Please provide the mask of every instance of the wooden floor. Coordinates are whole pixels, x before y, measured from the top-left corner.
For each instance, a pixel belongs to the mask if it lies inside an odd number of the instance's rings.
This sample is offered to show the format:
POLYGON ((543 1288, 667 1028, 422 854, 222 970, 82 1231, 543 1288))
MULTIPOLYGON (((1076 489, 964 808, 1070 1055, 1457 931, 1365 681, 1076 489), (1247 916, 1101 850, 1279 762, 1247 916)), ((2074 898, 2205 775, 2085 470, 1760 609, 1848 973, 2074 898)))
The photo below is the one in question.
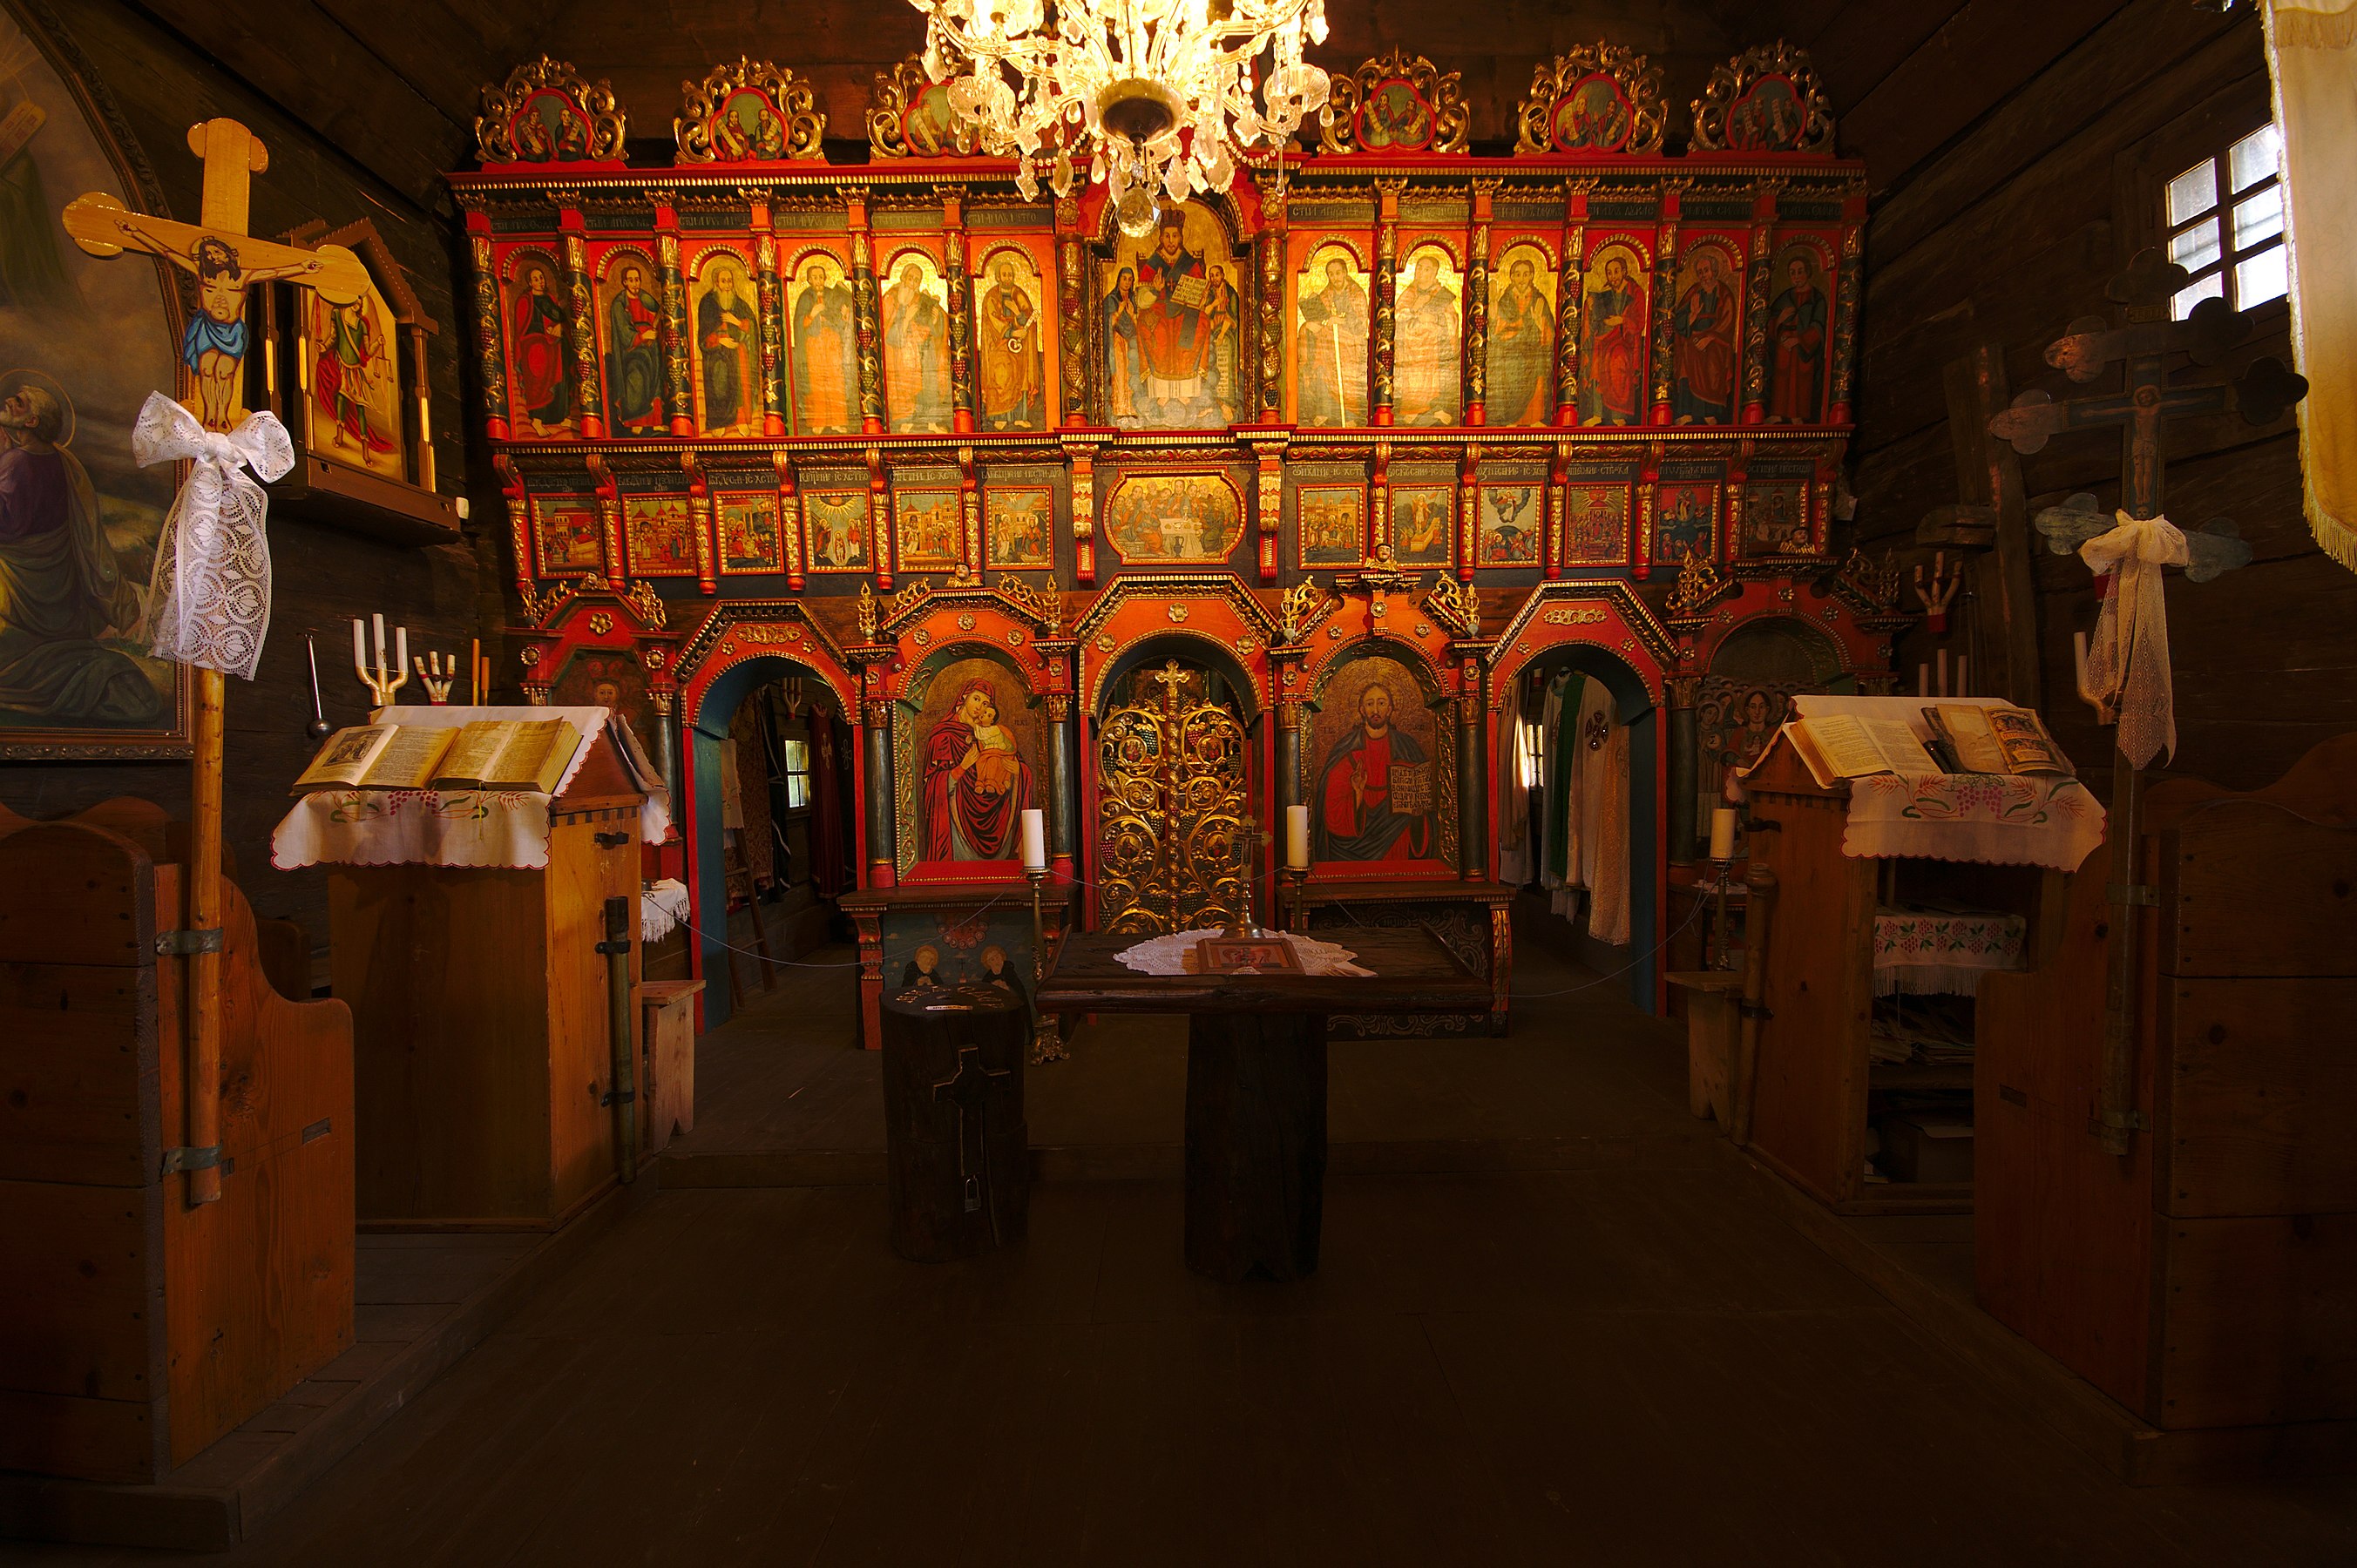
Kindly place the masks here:
MULTIPOLYGON (((2126 1488, 1806 1238, 1686 1113, 1675 1032, 1630 1012, 1608 988, 1524 1004, 1508 1041, 1337 1044, 1332 1054, 1336 1150, 1426 1150, 1415 1171, 1339 1174, 1329 1183, 1322 1269, 1297 1285, 1212 1286, 1184 1271, 1174 1180, 1050 1180, 1036 1187, 1026 1245, 966 1265, 909 1265, 888 1252, 881 1187, 854 1183, 662 1190, 640 1205, 447 1375, 224 1561, 243 1564, 1211 1564, 1878 1565, 2343 1564, 2357 1561, 2357 1480, 2126 1488)), ((848 1051, 848 1011, 788 996, 831 982, 811 971, 712 1041, 699 1063, 699 1151, 873 1153, 872 1058, 848 1051)), ((1073 1060, 1031 1075, 1034 1144, 1071 1148, 1177 1140, 1179 1058, 1177 1032, 1129 1026, 1082 1039, 1073 1060)), ((97 1550, 0 1548, 0 1561, 99 1564, 160 1560, 97 1550)), ((1552 992, 1580 978, 1534 954, 1518 966, 1520 989, 1552 992)), ((1894 1239, 1953 1262, 1953 1227, 1894 1239)))

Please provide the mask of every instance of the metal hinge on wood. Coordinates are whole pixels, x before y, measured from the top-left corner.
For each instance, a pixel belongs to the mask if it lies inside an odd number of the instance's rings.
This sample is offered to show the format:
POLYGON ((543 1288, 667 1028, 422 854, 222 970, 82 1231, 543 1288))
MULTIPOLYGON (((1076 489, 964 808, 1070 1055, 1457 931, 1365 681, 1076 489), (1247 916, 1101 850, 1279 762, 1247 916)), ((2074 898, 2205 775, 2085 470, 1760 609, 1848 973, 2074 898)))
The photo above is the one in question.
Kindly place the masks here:
POLYGON ((2152 1124, 2148 1117, 2139 1111, 2130 1110, 2123 1112, 2097 1113, 2089 1118, 2089 1130, 2091 1133, 2099 1133, 2107 1129, 2149 1132, 2152 1124))
POLYGON ((634 1090, 617 1092, 609 1090, 601 1097, 599 1103, 601 1108, 609 1107, 617 1103, 630 1104, 635 1101, 638 1097, 634 1090))
POLYGON ((608 955, 619 953, 628 953, 631 949, 631 942, 627 939, 610 940, 600 940, 595 946, 595 950, 598 954, 608 955))
POLYGON ((175 1147, 164 1151, 160 1173, 165 1176, 184 1172, 214 1167, 222 1164, 221 1144, 199 1147, 175 1147))
POLYGON ((225 951, 225 929, 214 928, 159 931, 155 940, 155 952, 164 956, 184 956, 199 953, 218 953, 225 951))
POLYGON ((596 846, 601 848, 618 848, 629 844, 631 841, 630 833, 618 832, 599 832, 593 834, 593 841, 596 846))
POLYGON ((1774 1015, 1771 1009, 1763 1004, 1738 998, 1734 1004, 1739 1016, 1758 1018, 1763 1021, 1772 1020, 1774 1015))
POLYGON ((2157 890, 2151 885, 2107 883, 2107 895, 2110 904, 2125 906, 2158 907, 2157 890))

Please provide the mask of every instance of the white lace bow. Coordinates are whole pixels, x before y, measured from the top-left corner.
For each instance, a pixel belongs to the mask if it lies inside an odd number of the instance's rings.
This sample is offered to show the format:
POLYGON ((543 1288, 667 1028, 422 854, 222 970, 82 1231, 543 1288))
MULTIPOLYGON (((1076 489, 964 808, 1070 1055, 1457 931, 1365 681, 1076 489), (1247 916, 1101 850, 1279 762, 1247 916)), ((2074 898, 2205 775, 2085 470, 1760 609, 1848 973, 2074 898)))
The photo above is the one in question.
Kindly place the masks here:
POLYGON ((2138 768, 2165 748, 2172 757, 2176 737, 2164 585, 2166 565, 2187 564, 2190 552, 2184 533, 2164 517, 2136 519, 2116 510, 2116 527, 2082 544, 2080 555, 2097 576, 2116 573, 2111 592, 2104 598, 2087 659, 2087 693, 2116 715, 2118 749, 2138 768))
POLYGON ((272 571, 265 532, 267 494, 246 470, 269 482, 282 477, 295 462, 289 435, 276 416, 265 410, 251 413, 228 435, 207 430, 190 411, 159 392, 150 392, 134 427, 132 450, 141 467, 186 459, 193 464, 169 510, 158 544, 149 596, 153 654, 253 679, 269 623, 272 571))

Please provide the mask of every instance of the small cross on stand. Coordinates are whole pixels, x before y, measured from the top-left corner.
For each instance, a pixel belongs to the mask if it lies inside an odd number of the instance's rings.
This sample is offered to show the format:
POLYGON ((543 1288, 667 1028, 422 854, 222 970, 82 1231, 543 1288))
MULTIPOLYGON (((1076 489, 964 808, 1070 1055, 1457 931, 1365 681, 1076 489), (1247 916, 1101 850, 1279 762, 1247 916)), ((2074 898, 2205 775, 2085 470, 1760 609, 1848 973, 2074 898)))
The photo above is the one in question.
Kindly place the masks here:
MULTIPOLYGON (((981 1181, 988 1173, 988 1152, 984 1137, 986 1098, 994 1092, 994 1081, 1010 1077, 1010 1069, 989 1069, 982 1066, 977 1047, 959 1047, 956 1071, 949 1078, 932 1082, 933 1100, 955 1104, 958 1117, 959 1171, 964 1213, 974 1213, 986 1207, 981 1181)), ((999 1240, 996 1204, 989 1206, 994 1242, 999 1240)))
MULTIPOLYGON (((332 303, 349 306, 368 288, 367 274, 352 252, 332 245, 313 251, 256 240, 246 234, 251 176, 267 169, 267 149, 242 123, 216 118, 191 128, 188 145, 204 163, 200 225, 189 225, 129 211, 105 192, 83 195, 63 209, 62 225, 86 252, 103 258, 135 251, 163 258, 195 277, 201 308, 190 320, 182 349, 182 403, 208 430, 227 435, 245 417, 246 292, 256 284, 285 278, 314 288, 332 303)), ((191 832, 187 888, 187 927, 180 948, 188 961, 190 1058, 187 1077, 188 1149, 181 1151, 191 1205, 217 1200, 221 1193, 218 1159, 221 1064, 221 844, 224 677, 221 670, 191 667, 191 832)))
MULTIPOLYGON (((2166 422, 2172 418, 2238 413, 2250 424, 2270 424, 2307 392, 2307 382, 2270 357, 2255 360, 2236 383, 2170 386, 2165 371, 2170 356, 2182 352, 2201 367, 2215 364, 2249 336, 2250 319, 2214 297, 2199 303, 2185 321, 2169 320, 2170 301, 2191 282, 2186 270, 2147 248, 2107 287, 2108 297, 2126 307, 2127 326, 2115 328, 2098 316, 2080 318, 2046 350, 2045 361, 2082 383, 2098 379, 2115 360, 2125 366, 2121 392, 2058 401, 2042 392, 2026 392, 1989 422, 1988 430, 2024 455, 2037 452, 2057 433, 2117 427, 2124 446, 2120 510, 2135 521, 2161 517, 2166 422)), ((2144 1120, 2132 1102, 2138 925, 2132 907, 2154 902, 2153 892, 2136 883, 2141 778, 2137 765, 2115 746, 2109 822, 2111 902, 2121 907, 2112 925, 2103 1074, 2098 1112, 2091 1130, 2106 1154, 2125 1155, 2144 1120)), ((2040 513, 2039 524, 2061 553, 2109 528, 2109 521, 2092 508, 2040 513)), ((2220 557, 2223 542, 2215 528, 2188 541, 2197 559, 2220 557)), ((2115 693, 2097 707, 2102 723, 2116 725, 2120 716, 2115 693)), ((2098 576, 2098 596, 2114 591, 2121 573, 2098 576)))

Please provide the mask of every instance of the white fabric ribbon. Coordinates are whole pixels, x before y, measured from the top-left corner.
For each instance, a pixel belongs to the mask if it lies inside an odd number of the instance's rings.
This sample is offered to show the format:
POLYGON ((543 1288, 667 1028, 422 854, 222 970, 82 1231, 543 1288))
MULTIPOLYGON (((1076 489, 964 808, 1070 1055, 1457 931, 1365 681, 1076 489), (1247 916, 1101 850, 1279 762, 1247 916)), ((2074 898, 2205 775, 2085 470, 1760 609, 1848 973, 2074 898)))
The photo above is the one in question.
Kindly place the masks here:
POLYGON ((290 438, 280 421, 267 410, 251 413, 228 435, 208 430, 188 409, 159 392, 150 392, 133 428, 133 452, 141 467, 188 459, 193 466, 174 500, 158 542, 149 596, 153 652, 156 656, 253 679, 270 618, 271 566, 265 532, 267 494, 246 470, 269 482, 282 477, 295 462, 290 438))
POLYGON ((2163 516, 2139 520, 2116 510, 2116 527, 2083 543, 2080 555, 2096 575, 2116 573, 2111 593, 2104 598, 2087 659, 2086 694, 2116 718, 2118 748, 2134 766, 2143 768, 2164 747, 2173 758, 2176 735, 2165 596, 2164 567, 2187 564, 2189 553, 2185 534, 2163 516))

